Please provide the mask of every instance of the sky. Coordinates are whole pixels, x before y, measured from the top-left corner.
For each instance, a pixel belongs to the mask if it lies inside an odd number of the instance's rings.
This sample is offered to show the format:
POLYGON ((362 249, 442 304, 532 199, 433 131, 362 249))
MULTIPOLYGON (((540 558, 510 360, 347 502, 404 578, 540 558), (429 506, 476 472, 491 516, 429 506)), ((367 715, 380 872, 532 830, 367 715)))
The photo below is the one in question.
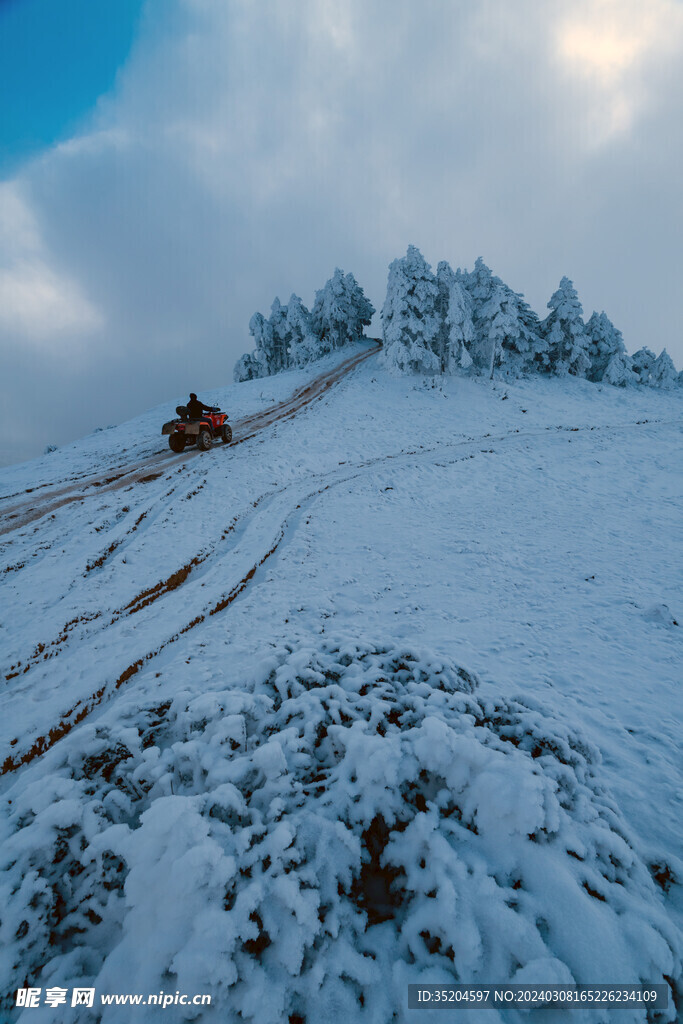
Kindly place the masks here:
POLYGON ((20 171, 23 161, 79 131, 79 123, 102 94, 112 88, 117 70, 125 60, 131 45, 143 0, 60 0, 59 4, 47 0, 0 0, 0 95, 4 98, 0 108, 0 175, 4 178, 20 171))
POLYGON ((683 3, 679 0, 478 0, 296 0, 109 0, 95 5, 87 0, 0 0, 0 316, 1 402, 6 428, 0 441, 0 464, 19 461, 167 401, 230 382, 237 356, 254 348, 247 329, 251 315, 296 292, 308 306, 336 266, 353 273, 378 309, 383 304, 388 263, 415 243, 430 262, 470 268, 478 255, 542 315, 563 274, 573 279, 586 314, 604 309, 623 334, 628 350, 666 347, 680 370, 683 364, 680 308, 683 142, 683 3))

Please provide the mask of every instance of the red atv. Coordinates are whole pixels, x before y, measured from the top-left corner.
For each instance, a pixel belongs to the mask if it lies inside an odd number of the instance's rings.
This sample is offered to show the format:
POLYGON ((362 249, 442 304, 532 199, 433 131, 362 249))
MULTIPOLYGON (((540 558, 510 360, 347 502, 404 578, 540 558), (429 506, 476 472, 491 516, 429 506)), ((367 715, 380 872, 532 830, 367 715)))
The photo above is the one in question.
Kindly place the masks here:
POLYGON ((232 430, 227 421, 227 414, 214 407, 209 411, 203 413, 201 418, 195 419, 190 419, 186 407, 180 406, 175 410, 180 418, 165 423, 162 428, 162 434, 169 434, 169 445, 172 451, 179 453, 183 451, 187 445, 196 444, 201 451, 208 451, 213 441, 219 439, 224 443, 230 443, 232 439, 232 430))

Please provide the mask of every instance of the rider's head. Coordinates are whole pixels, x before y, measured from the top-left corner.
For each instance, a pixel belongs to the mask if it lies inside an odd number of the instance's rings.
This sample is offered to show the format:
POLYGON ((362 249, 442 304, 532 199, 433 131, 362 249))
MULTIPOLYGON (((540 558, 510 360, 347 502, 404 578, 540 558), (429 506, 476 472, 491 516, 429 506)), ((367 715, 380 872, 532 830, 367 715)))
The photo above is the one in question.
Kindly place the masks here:
POLYGON ((197 400, 197 395, 194 393, 190 393, 190 399, 193 400, 197 400))

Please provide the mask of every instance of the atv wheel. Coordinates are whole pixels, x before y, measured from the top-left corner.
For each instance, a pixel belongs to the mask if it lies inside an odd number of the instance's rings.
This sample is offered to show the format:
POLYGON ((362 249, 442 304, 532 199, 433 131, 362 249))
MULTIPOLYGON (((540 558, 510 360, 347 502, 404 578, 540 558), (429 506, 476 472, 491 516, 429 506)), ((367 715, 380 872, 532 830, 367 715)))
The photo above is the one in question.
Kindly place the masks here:
POLYGON ((232 442, 232 430, 230 425, 226 423, 222 428, 222 440, 225 444, 232 442))
POLYGON ((208 430, 201 430, 197 437, 197 445, 200 450, 204 451, 208 451, 211 446, 211 436, 208 430))
POLYGON ((169 445, 172 451, 176 453, 180 453, 185 449, 186 439, 181 433, 172 433, 169 437, 169 445))

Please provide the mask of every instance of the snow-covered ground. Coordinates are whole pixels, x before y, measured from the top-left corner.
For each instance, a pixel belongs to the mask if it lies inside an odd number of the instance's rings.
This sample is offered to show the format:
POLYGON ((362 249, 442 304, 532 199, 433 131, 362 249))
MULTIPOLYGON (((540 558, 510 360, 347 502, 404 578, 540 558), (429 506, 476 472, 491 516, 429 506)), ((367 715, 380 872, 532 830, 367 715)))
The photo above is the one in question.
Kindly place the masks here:
MULTIPOLYGON (((313 404, 239 445, 170 458, 145 482, 87 496, 0 538, 3 597, 0 630, 4 687, 0 719, 3 813, 2 986, 94 984, 102 992, 210 991, 214 1006, 195 1019, 229 1021, 407 1020, 407 983, 421 981, 652 982, 681 976, 683 774, 681 756, 683 391, 613 388, 577 380, 533 379, 507 383, 446 377, 436 384, 388 376, 372 357, 313 404)), ((158 431, 177 402, 0 475, 0 493, 10 502, 31 486, 43 490, 153 456, 163 448, 158 431)), ((229 387, 201 397, 231 410, 233 420, 281 399, 329 364, 229 387)), ((490 1011, 486 1021, 554 1020, 553 1011, 490 1011)), ((75 1021, 77 1009, 26 1009, 20 1020, 75 1021)), ((572 1010, 576 1022, 612 1020, 609 1010, 572 1010)), ((634 1008, 618 1013, 622 1021, 653 1020, 634 1008)), ((134 1020, 157 1020, 161 1010, 137 1008, 134 1020)), ((109 1008, 106 1022, 134 1018, 109 1008)))

